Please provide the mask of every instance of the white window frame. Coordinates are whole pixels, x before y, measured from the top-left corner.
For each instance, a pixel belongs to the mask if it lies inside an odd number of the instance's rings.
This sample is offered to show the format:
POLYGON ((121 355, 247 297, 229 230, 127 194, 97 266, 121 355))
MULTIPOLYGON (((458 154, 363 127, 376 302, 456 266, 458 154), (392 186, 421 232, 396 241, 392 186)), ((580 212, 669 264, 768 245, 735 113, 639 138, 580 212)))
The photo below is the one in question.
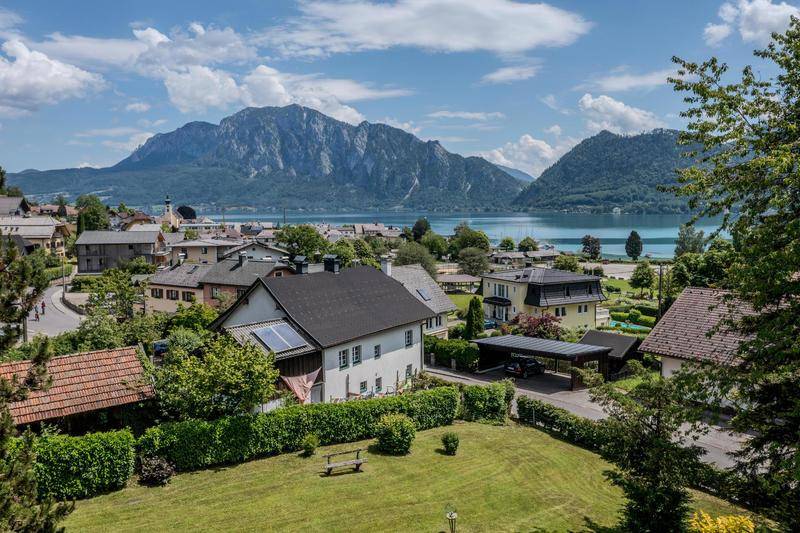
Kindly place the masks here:
POLYGON ((353 366, 361 364, 362 360, 362 354, 361 345, 357 345, 352 348, 352 355, 351 362, 353 366))
POLYGON ((350 349, 346 348, 339 351, 338 356, 339 369, 341 370, 350 367, 349 350, 350 349))
POLYGON ((405 330, 405 334, 404 338, 405 342, 405 347, 407 348, 412 347, 414 342, 413 337, 413 329, 405 330))

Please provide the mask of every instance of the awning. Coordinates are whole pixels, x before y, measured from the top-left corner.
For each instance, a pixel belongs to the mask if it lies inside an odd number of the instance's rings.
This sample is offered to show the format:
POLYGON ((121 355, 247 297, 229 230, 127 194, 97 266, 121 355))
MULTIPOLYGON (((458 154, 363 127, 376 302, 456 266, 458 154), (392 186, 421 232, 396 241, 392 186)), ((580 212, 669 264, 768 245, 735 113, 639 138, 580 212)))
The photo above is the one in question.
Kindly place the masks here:
POLYGON ((305 404, 310 403, 310 392, 321 369, 320 368, 308 374, 297 376, 281 376, 282 379, 299 400, 301 404, 305 404))
POLYGON ((483 299, 484 303, 497 306, 507 307, 511 306, 511 301, 506 298, 495 296, 491 296, 483 299))

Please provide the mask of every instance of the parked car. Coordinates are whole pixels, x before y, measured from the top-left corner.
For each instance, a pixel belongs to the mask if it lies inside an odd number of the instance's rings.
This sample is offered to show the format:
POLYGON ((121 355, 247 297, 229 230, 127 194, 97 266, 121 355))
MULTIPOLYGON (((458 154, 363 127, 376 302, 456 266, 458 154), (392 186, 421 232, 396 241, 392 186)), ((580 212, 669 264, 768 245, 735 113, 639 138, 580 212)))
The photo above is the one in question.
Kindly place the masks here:
POLYGON ((153 345, 153 353, 155 357, 160 357, 166 354, 168 350, 168 346, 169 342, 166 338, 162 340, 154 341, 152 347, 153 345))
POLYGON ((527 378, 531 375, 539 375, 544 373, 545 369, 545 365, 533 357, 512 356, 504 367, 505 373, 524 378, 527 378))
POLYGON ((496 321, 489 319, 485 319, 484 324, 484 329, 494 329, 498 326, 496 321))

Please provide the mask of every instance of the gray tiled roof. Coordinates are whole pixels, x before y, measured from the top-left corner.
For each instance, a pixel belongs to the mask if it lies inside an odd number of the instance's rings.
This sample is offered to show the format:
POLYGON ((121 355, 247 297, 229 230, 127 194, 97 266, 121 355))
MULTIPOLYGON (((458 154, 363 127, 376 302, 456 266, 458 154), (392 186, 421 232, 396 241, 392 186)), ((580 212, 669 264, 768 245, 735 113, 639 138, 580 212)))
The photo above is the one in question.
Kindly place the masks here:
POLYGON ((397 281, 372 267, 358 266, 344 269, 338 274, 327 272, 262 279, 263 284, 293 321, 301 327, 320 345, 325 348, 392 328, 412 324, 418 324, 435 315, 430 309, 415 298, 397 281))
POLYGON ((318 349, 311 340, 303 333, 301 329, 296 327, 284 319, 276 319, 249 324, 239 325, 228 328, 225 331, 232 335, 241 345, 250 342, 257 346, 265 353, 269 353, 269 349, 262 343, 254 333, 257 330, 269 326, 283 323, 287 324, 307 342, 307 346, 296 348, 275 354, 275 359, 278 360, 314 352, 318 349))
POLYGON ((749 305, 738 301, 725 301, 728 292, 714 289, 689 287, 685 289, 648 335, 640 347, 641 351, 659 355, 694 361, 730 365, 736 363, 738 347, 745 337, 737 331, 733 331, 725 322, 729 319, 736 320, 753 312, 749 305))
POLYGON ((418 300, 427 306, 436 314, 455 311, 457 308, 436 282, 421 265, 406 265, 404 266, 393 266, 391 271, 392 277, 401 283, 418 300), (431 298, 426 301, 419 289, 428 294, 431 298))
POLYGON ((506 350, 516 350, 520 353, 532 355, 551 356, 569 359, 574 359, 579 356, 609 353, 611 348, 603 346, 575 343, 517 335, 507 335, 473 340, 476 344, 490 348, 498 348, 506 350))
POLYGON ((27 204, 23 197, 18 197, 0 196, 0 215, 7 215, 16 213, 18 210, 21 214, 28 211, 27 204))
POLYGON ((545 284, 554 284, 576 282, 599 281, 599 277, 555 269, 532 267, 531 268, 508 270, 486 274, 482 277, 488 278, 522 283, 545 284))
POLYGON ((210 264, 204 264, 185 263, 173 266, 167 269, 156 272, 150 279, 149 284, 196 288, 199 287, 202 279, 214 265, 210 264))
POLYGON ((589 330, 584 334, 578 343, 599 346, 606 346, 613 350, 609 353, 609 357, 621 359, 635 351, 640 342, 637 337, 596 330, 589 330))
POLYGON ((123 244, 146 244, 155 243, 159 237, 160 231, 84 231, 77 239, 76 244, 81 245, 100 245, 123 244))
POLYGON ((255 241, 251 242, 246 242, 239 245, 233 248, 228 250, 224 255, 226 257, 232 257, 239 252, 253 247, 257 247, 278 252, 284 255, 289 255, 288 251, 284 249, 274 246, 268 245, 255 241))
POLYGON ((202 283, 237 286, 242 287, 249 287, 259 278, 268 275, 277 265, 286 266, 282 263, 250 260, 246 261, 240 267, 238 258, 230 258, 219 261, 210 268, 202 279, 202 283))

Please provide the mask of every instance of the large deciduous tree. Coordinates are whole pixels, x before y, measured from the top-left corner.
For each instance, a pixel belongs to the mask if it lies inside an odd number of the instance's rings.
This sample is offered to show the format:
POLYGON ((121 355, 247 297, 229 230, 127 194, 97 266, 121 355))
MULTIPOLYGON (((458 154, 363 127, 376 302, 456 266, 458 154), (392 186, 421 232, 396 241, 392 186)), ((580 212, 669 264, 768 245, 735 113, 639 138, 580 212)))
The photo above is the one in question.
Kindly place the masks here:
POLYGON ((441 259, 447 252, 448 247, 446 239, 442 236, 430 230, 421 238, 420 243, 427 248, 430 253, 438 259, 441 259))
POLYGON ((576 256, 568 255, 559 255, 555 260, 553 264, 553 268, 560 270, 569 271, 577 273, 580 273, 582 269, 576 256))
POLYGON ((0 233, 0 324, 2 328, 0 335, 0 352, 3 352, 15 344, 22 333, 22 324, 35 304, 41 297, 48 285, 48 281, 45 275, 45 265, 40 253, 29 256, 22 256, 13 241, 0 233))
POLYGON ((514 240, 510 237, 503 237, 500 242, 498 248, 503 251, 512 251, 515 249, 515 245, 514 240))
POLYGON ((601 243, 599 238, 586 234, 582 239, 582 251, 588 258, 592 260, 596 260, 600 258, 601 254, 601 243))
POLYGON ((454 229, 454 235, 450 238, 449 249, 451 256, 456 256, 462 249, 471 247, 478 248, 488 252, 491 248, 491 244, 489 239, 485 232, 471 228, 464 222, 460 222, 454 229))
POLYGON ((78 234, 84 231, 103 230, 110 228, 110 221, 106 207, 96 195, 81 195, 76 200, 76 207, 79 211, 78 222, 78 234))
POLYGON ((489 264, 487 256, 485 251, 478 248, 471 247, 462 249, 459 253, 458 258, 459 269, 464 273, 474 276, 479 276, 488 270, 489 264))
POLYGON ((413 226, 411 231, 414 241, 419 242, 426 233, 431 230, 430 224, 426 218, 422 217, 417 220, 413 226))
POLYGON ((287 250, 292 260, 296 256, 304 256, 308 258, 312 258, 317 254, 327 251, 329 244, 319 232, 312 225, 299 225, 295 226, 286 226, 280 229, 277 235, 277 241, 287 250))
POLYGON ((643 261, 636 266, 631 276, 630 283, 631 287, 640 289, 640 294, 642 294, 645 289, 650 290, 652 289, 656 280, 656 274, 648 261, 643 261))
POLYGON ((410 241, 400 246, 397 252, 395 262, 398 265, 405 265, 420 264, 435 280, 437 273, 435 259, 422 244, 410 241))
POLYGON ((533 251, 538 251, 538 244, 536 240, 529 236, 522 239, 518 244, 518 250, 522 252, 533 251))
POLYGON ((800 20, 793 17, 784 34, 773 34, 771 44, 754 54, 770 65, 760 65, 757 71, 747 65, 736 78, 728 75, 728 66, 714 58, 698 64, 675 57, 679 72, 671 81, 677 91, 684 93, 688 109, 681 114, 690 122, 680 140, 699 149, 689 153, 699 163, 680 172, 678 193, 688 198, 690 207, 701 216, 722 216, 722 228, 732 235, 736 253, 725 273, 732 297, 749 304, 756 311, 730 323, 746 336, 738 350, 740 365, 733 367, 711 367, 699 371, 717 384, 697 392, 718 392, 736 401, 732 428, 750 434, 737 457, 739 471, 747 475, 767 501, 766 509, 783 523, 785 530, 800 531, 800 346, 800 163, 800 20))
POLYGON ((706 241, 704 231, 696 229, 693 225, 688 224, 684 224, 680 226, 675 248, 674 255, 677 258, 686 253, 703 253, 706 241))

